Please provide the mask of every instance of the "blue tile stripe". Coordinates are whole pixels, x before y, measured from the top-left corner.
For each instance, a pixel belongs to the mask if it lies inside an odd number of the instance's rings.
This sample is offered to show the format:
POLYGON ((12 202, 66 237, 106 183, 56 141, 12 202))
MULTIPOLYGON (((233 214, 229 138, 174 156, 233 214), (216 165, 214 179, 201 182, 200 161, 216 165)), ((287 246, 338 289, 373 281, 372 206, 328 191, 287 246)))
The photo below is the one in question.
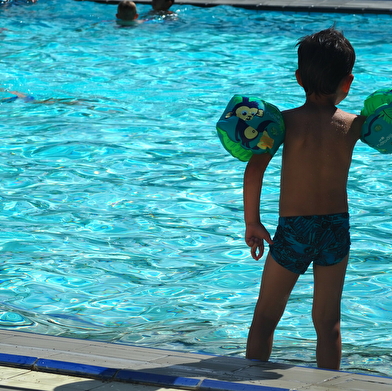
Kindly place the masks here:
POLYGON ((40 371, 54 373, 58 373, 65 374, 73 376, 83 376, 105 380, 113 379, 118 371, 119 370, 111 368, 68 362, 46 359, 38 359, 35 363, 33 367, 35 370, 40 371))
POLYGON ((7 366, 16 366, 22 368, 28 368, 26 369, 32 368, 33 364, 39 359, 36 357, 31 357, 27 356, 15 355, 0 353, 0 365, 7 366))
POLYGON ((179 387, 183 387, 197 389, 202 380, 192 378, 178 377, 174 376, 157 374, 143 372, 139 371, 127 370, 120 370, 117 374, 115 378, 121 381, 131 382, 136 383, 151 384, 161 386, 179 387))
POLYGON ((112 381, 178 388, 185 388, 190 390, 205 391, 290 391, 290 389, 248 384, 205 379, 203 380, 199 379, 166 375, 156 374, 126 369, 119 369, 90 365, 26 356, 0 353, 0 366, 8 366, 26 369, 34 371, 46 372, 78 377, 82 377, 108 381, 112 381))
POLYGON ((208 379, 205 379, 201 384, 199 390, 202 391, 290 391, 289 389, 264 386, 249 384, 220 381, 208 379))

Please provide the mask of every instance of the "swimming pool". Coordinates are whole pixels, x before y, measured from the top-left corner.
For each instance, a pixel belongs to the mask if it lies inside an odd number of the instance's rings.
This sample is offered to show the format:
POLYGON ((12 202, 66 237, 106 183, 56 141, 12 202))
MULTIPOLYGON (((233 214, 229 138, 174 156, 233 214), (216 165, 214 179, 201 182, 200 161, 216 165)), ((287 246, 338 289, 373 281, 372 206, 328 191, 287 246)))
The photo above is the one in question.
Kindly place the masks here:
MULTIPOLYGON (((40 0, 36 5, 0 7, 1 87, 33 95, 37 100, 64 99, 54 103, 33 104, 20 101, 0 104, 1 234, 2 263, 0 269, 0 327, 41 333, 187 351, 242 356, 258 290, 262 264, 251 259, 243 239, 242 182, 244 163, 234 160, 223 150, 215 133, 215 123, 233 93, 258 95, 285 110, 303 102, 302 90, 295 84, 296 39, 335 23, 351 41, 357 52, 354 83, 349 96, 340 107, 358 113, 366 96, 378 88, 389 86, 392 74, 390 49, 392 20, 389 16, 261 12, 228 7, 204 8, 177 5, 178 20, 151 21, 134 28, 119 28, 114 21, 116 6, 85 2, 40 0)), ((391 282, 392 178, 387 168, 392 160, 359 143, 356 149, 348 183, 353 243, 342 305, 343 356, 342 369, 391 375, 391 282)), ((298 283, 276 334, 272 360, 315 366, 315 336, 310 318, 312 275, 310 270, 298 283)), ((266 175, 263 219, 271 231, 276 225, 280 158, 278 153, 266 175)), ((138 5, 141 16, 149 11, 149 5, 138 5)))

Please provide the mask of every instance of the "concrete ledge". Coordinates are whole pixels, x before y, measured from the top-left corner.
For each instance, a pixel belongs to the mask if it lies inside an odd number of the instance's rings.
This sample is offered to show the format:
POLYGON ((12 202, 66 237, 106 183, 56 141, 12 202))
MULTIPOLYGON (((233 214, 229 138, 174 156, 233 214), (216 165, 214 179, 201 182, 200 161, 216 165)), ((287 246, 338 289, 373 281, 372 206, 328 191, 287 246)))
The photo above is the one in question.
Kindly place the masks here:
MULTIPOLYGON (((175 5, 189 5, 203 7, 212 7, 220 5, 224 5, 248 9, 276 11, 307 12, 335 13, 363 13, 386 14, 392 14, 392 1, 384 0, 373 0, 369 1, 353 0, 263 0, 245 0, 241 1, 237 0, 190 0, 186 1, 180 0, 175 0, 175 5)), ((77 1, 90 1, 107 4, 118 4, 121 0, 74 0, 77 1)), ((151 4, 151 0, 136 0, 135 4, 151 4)))
POLYGON ((30 333, 0 329, 0 367, 11 367, 30 371, 34 378, 34 373, 70 376, 75 378, 92 379, 97 381, 138 384, 147 386, 185 390, 206 391, 284 391, 292 390, 331 391, 390 391, 392 387, 392 378, 339 371, 325 370, 303 366, 250 360, 240 357, 221 356, 166 350, 136 346, 30 333))
POLYGON ((43 372, 52 373, 69 376, 88 378, 106 381, 114 381, 137 384, 203 391, 291 391, 287 388, 267 387, 260 385, 255 385, 207 379, 202 380, 193 378, 182 377, 144 372, 131 370, 127 370, 75 363, 65 361, 42 359, 35 357, 22 356, 9 354, 0 354, 0 366, 9 366, 43 372))

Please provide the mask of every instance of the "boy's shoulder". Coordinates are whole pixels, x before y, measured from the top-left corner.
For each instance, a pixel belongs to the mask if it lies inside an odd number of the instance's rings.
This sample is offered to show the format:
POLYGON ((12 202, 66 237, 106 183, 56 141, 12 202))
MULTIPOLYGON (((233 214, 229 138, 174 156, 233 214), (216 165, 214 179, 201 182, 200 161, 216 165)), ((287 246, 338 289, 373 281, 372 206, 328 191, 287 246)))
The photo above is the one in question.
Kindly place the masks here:
POLYGON ((342 120, 351 122, 355 121, 358 123, 364 123, 366 119, 366 116, 356 114, 345 111, 335 107, 336 108, 325 109, 321 108, 315 109, 304 105, 302 106, 291 109, 284 110, 281 112, 284 119, 303 119, 308 121, 310 117, 311 118, 338 118, 342 120))
POLYGON ((306 131, 313 130, 317 132, 322 129, 328 130, 328 128, 333 129, 345 129, 344 133, 348 132, 358 139, 360 138, 363 126, 366 120, 365 116, 347 112, 337 108, 334 110, 313 110, 305 106, 299 107, 282 111, 282 114, 286 128, 286 131, 290 129, 295 129, 296 133, 301 133, 301 131, 306 131))
POLYGON ((367 117, 359 114, 350 113, 340 109, 337 109, 335 117, 336 117, 350 126, 350 128, 360 133, 363 125, 365 122, 367 117))

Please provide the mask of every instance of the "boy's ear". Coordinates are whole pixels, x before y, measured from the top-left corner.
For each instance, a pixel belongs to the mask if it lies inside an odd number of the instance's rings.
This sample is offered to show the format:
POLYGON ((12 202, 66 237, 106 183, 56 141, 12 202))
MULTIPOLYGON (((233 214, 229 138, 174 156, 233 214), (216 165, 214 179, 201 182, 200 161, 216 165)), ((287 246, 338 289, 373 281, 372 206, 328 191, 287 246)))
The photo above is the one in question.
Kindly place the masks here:
POLYGON ((303 85, 301 77, 298 68, 295 73, 296 79, 298 83, 302 88, 303 86, 303 85))
POLYGON ((348 93, 350 89, 352 83, 354 79, 354 78, 353 74, 349 74, 342 80, 341 85, 342 89, 344 93, 348 93))

